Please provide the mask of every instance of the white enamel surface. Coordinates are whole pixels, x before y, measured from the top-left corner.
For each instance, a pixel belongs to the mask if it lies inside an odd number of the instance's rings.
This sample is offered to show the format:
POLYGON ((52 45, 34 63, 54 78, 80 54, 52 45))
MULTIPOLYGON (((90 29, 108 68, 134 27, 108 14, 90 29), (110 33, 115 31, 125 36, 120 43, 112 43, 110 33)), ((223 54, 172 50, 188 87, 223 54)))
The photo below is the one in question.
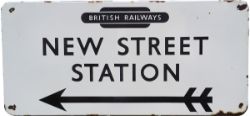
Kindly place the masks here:
POLYGON ((237 9, 237 5, 244 3, 236 2, 229 3, 223 2, 173 2, 160 4, 143 2, 133 3, 112 3, 112 2, 93 4, 82 2, 59 2, 55 3, 8 3, 3 6, 2 11, 3 52, 5 103, 6 107, 14 104, 18 107, 15 111, 6 109, 10 114, 21 115, 70 115, 93 114, 138 114, 199 115, 205 115, 214 114, 222 110, 225 112, 243 112, 247 107, 247 94, 248 54, 248 13, 246 9, 241 11, 237 9), (213 97, 213 103, 209 104, 213 112, 205 112, 200 104, 193 104, 197 112, 190 113, 185 104, 154 103, 152 104, 125 104, 121 103, 113 104, 63 104, 67 112, 61 110, 40 101, 38 100, 64 88, 67 88, 62 96, 184 96, 189 87, 198 87, 193 96, 200 96, 201 92, 207 87, 213 88, 209 95, 213 97), (167 12, 170 16, 168 23, 151 24, 148 28, 138 29, 109 29, 101 28, 99 24, 85 24, 81 21, 80 17, 83 12, 97 12, 103 7, 111 7, 113 6, 148 7, 153 12, 167 12), (42 37, 54 38, 55 37, 80 37, 84 41, 88 37, 92 37, 96 42, 99 37, 105 37, 98 57, 92 53, 82 57, 80 48, 75 39, 73 43, 76 46, 72 49, 76 54, 73 56, 63 56, 63 40, 59 42, 60 50, 59 56, 50 55, 46 56, 42 56, 42 37), (157 37, 162 40, 160 46, 162 54, 164 51, 164 37, 172 36, 177 38, 174 42, 177 46, 172 49, 178 53, 174 56, 156 55, 151 56, 147 55, 147 42, 141 43, 142 53, 140 56, 135 56, 135 43, 129 42, 130 52, 128 56, 118 56, 117 52, 120 48, 117 44, 117 40, 121 37, 141 37, 157 37), (119 77, 118 69, 113 67, 113 63, 135 63, 139 66, 149 63, 156 64, 160 70, 158 80, 151 82, 146 82, 139 77, 140 72, 138 71, 138 78, 137 82, 132 82, 131 72, 131 68, 125 71, 126 75, 123 82, 119 82, 119 77), (76 63, 99 63, 100 67, 96 69, 94 79, 97 80, 105 63, 109 63, 115 79, 115 83, 106 78, 102 83, 97 81, 93 82, 88 82, 88 70, 83 70, 87 74, 82 82, 74 82, 70 79, 76 74, 71 71, 72 65, 76 63), (209 36, 209 40, 204 42, 204 55, 198 55, 198 41, 190 41, 189 56, 178 55, 179 47, 179 38, 183 36, 209 36), (180 82, 176 82, 171 78, 166 82, 161 81, 163 77, 162 68, 163 62, 173 66, 178 62, 180 65, 180 82), (9 13, 9 8, 15 7, 14 13, 9 13), (239 108, 239 103, 244 103, 243 108, 239 108))

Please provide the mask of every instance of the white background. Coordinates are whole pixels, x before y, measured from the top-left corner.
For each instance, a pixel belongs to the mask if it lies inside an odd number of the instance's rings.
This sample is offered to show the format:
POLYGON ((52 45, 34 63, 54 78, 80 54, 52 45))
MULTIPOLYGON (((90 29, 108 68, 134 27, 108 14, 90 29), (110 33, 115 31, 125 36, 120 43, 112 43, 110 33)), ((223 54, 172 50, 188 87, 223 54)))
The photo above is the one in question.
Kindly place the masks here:
MULTIPOLYGON (((4 98, 3 91, 3 78, 0 79, 0 106, 2 105, 2 107, 0 107, 0 112, 0 116, 8 116, 10 115, 6 113, 3 106, 4 106, 4 102, 3 99, 4 101, 3 96, 4 98)), ((2 77, 3 73, 2 64, 2 39, 0 39, 0 75, 1 75, 0 77, 2 77)), ((20 2, 20 0, 1 0, 0 2, 0 6, 4 6, 2 5, 6 2, 20 2)), ((126 1, 124 2, 128 1, 132 1, 130 0, 112 0, 115 1, 123 2, 126 1)), ((246 111, 248 112, 243 115, 244 116, 248 116, 250 115, 250 111, 246 111)), ((198 1, 196 0, 177 0, 180 1, 198 1)), ((25 1, 42 1, 40 0, 22 0, 25 1)), ((178 1, 176 0, 166 0, 169 1, 178 1)), ((55 1, 61 1, 59 0, 52 0, 55 1)), ((71 1, 69 0, 62 0, 65 1, 71 1)), ((138 0, 132 0, 135 1, 140 1, 138 0)), ((249 2, 250 0, 246 0, 249 2)), ((250 93, 249 91, 248 93, 250 93)))

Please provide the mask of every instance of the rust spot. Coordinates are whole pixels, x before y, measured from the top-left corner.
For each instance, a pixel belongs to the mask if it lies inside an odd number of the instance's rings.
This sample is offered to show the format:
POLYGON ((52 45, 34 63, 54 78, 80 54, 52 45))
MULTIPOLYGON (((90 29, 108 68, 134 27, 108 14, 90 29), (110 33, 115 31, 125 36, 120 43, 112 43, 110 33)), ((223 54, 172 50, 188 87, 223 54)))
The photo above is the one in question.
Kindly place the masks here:
MULTIPOLYGON (((243 114, 247 111, 248 107, 246 107, 246 109, 242 112, 225 112, 221 110, 217 113, 212 115, 213 116, 239 116, 243 114)), ((243 105, 243 104, 242 103, 242 105, 243 105)))
POLYGON ((102 3, 104 1, 100 1, 96 0, 98 1, 92 0, 87 2, 90 3, 102 3))
POLYGON ((96 1, 96 3, 102 3, 104 1, 96 1))
POLYGON ((52 1, 44 1, 44 3, 52 3, 52 1))
POLYGON ((243 114, 244 113, 239 112, 235 113, 231 112, 224 113, 226 112, 220 111, 216 114, 212 116, 239 116, 243 114))
POLYGON ((157 1, 150 1, 148 2, 155 3, 165 3, 165 1, 161 1, 155 0, 157 1))
POLYGON ((235 1, 233 0, 224 0, 224 1, 229 3, 235 1))
POLYGON ((8 109, 12 110, 16 110, 16 105, 14 104, 15 105, 10 105, 9 104, 8 109))
POLYGON ((100 116, 97 114, 87 114, 89 115, 85 115, 88 116, 100 116))
POLYGON ((15 8, 13 7, 9 9, 9 12, 12 13, 15 11, 15 8))
POLYGON ((239 4, 237 7, 238 10, 243 10, 247 8, 248 6, 246 3, 244 4, 239 4))
POLYGON ((242 108, 244 104, 242 103, 240 103, 239 106, 240 110, 242 108))

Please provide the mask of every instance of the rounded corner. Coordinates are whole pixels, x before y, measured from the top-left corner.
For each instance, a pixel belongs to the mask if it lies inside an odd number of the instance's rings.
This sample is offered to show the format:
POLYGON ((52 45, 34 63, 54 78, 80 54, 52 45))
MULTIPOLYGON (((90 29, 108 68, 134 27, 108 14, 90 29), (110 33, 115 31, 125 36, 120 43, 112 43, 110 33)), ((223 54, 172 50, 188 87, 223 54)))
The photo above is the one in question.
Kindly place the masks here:
POLYGON ((6 2, 1 6, 1 10, 5 9, 6 7, 11 6, 9 5, 13 3, 11 2, 6 2))
POLYGON ((6 113, 12 116, 17 116, 17 114, 14 114, 11 112, 6 108, 4 108, 5 112, 6 113))
POLYGON ((243 115, 247 113, 248 111, 249 113, 248 106, 242 111, 241 115, 243 115))

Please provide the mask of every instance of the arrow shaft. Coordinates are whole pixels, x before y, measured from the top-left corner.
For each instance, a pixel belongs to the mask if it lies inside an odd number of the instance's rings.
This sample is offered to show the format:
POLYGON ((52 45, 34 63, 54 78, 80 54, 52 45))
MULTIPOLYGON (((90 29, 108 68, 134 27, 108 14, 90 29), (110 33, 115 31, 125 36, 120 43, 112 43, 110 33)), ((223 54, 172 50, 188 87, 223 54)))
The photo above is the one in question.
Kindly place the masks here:
POLYGON ((193 103, 198 103, 205 102, 210 103, 212 102, 212 98, 210 97, 204 98, 206 99, 202 99, 199 97, 164 97, 61 97, 60 101, 63 103, 186 103, 184 102, 193 103))

